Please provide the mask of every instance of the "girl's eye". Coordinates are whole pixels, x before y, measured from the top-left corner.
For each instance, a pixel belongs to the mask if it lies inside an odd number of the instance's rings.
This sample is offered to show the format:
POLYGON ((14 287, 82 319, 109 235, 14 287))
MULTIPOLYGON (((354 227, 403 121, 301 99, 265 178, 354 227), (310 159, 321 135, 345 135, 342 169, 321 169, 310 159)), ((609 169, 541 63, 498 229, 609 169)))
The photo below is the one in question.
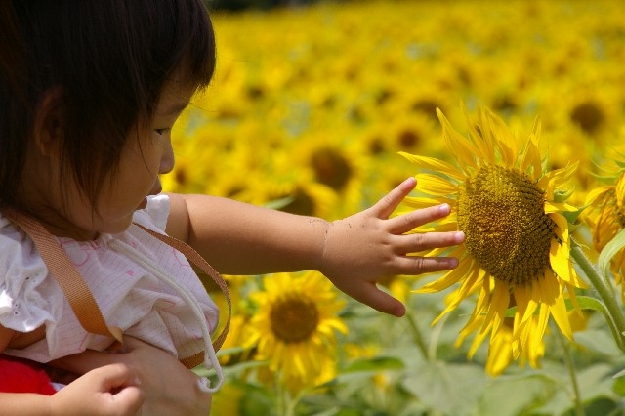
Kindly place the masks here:
POLYGON ((155 129, 155 132, 160 135, 162 135, 170 131, 172 129, 168 128, 164 128, 160 129, 155 129))

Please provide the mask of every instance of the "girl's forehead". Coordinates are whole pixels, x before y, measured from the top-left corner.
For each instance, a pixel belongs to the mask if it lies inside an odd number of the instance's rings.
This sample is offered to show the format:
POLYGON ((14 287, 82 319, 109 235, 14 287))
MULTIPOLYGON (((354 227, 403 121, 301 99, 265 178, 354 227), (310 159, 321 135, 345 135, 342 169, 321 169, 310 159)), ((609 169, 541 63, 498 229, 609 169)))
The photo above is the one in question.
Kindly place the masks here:
POLYGON ((176 115, 180 113, 188 104, 196 89, 194 86, 191 86, 187 83, 178 82, 175 80, 165 83, 156 108, 156 114, 163 116, 176 115))

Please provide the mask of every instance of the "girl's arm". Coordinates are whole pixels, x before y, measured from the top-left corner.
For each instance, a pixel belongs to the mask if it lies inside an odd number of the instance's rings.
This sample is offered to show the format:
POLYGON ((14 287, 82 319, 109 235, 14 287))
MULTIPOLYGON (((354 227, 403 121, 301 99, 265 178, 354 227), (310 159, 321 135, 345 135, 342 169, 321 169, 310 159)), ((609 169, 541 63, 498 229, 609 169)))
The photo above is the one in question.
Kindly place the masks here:
POLYGON ((465 240, 462 232, 434 232, 405 234, 410 230, 448 215, 450 208, 446 205, 429 208, 390 218, 400 202, 417 185, 413 177, 401 184, 373 206, 348 218, 330 223, 317 218, 294 215, 218 197, 199 195, 171 194, 171 213, 167 228, 168 234, 187 241, 218 271, 228 274, 251 274, 312 269, 321 271, 339 288, 357 300, 379 310, 400 316, 405 312, 402 304, 377 288, 376 282, 385 277, 398 274, 413 274, 455 268, 457 259, 411 256, 407 254, 458 244, 465 240))

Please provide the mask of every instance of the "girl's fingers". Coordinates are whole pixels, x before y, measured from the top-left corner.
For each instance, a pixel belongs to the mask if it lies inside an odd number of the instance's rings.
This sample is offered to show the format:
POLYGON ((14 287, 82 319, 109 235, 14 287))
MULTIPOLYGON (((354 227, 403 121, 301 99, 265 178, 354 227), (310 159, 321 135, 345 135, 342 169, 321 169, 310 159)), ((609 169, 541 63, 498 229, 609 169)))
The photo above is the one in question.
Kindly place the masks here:
POLYGON ((405 306, 395 298, 377 287, 375 283, 367 283, 352 289, 349 293, 349 295, 358 301, 378 311, 390 314, 399 317, 403 316, 405 313, 405 306))
POLYGON ((403 254, 414 253, 432 250, 432 249, 452 246, 463 243, 465 239, 465 233, 461 231, 450 231, 446 232, 432 232, 404 234, 396 237, 394 241, 394 246, 396 249, 396 253, 403 255, 403 254))
POLYGON ((92 370, 92 374, 101 384, 102 388, 105 392, 128 386, 136 386, 141 383, 136 377, 136 376, 127 366, 120 363, 113 363, 92 370))
POLYGON ((414 177, 410 177, 403 182, 381 199, 374 205, 371 208, 375 213, 378 218, 384 219, 388 219, 395 210, 401 201, 413 190, 416 185, 416 180, 414 177))
POLYGON ((395 234, 402 234, 418 227, 443 218, 450 214, 451 210, 450 206, 445 203, 438 205, 413 211, 396 217, 389 220, 389 231, 395 234))
POLYGON ((405 256, 398 259, 397 265, 399 270, 398 274, 415 275, 430 272, 454 269, 459 265, 458 259, 451 257, 432 257, 410 256, 405 256))

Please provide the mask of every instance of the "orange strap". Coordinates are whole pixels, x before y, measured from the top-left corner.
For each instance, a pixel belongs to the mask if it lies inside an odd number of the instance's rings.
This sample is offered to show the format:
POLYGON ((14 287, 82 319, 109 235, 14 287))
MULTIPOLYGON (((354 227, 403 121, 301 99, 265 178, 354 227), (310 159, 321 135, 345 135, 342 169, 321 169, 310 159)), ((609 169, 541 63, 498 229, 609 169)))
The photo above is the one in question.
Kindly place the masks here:
MULTIPOLYGON (((122 343, 122 332, 120 328, 106 325, 103 315, 94 297, 85 281, 52 234, 36 220, 10 207, 2 207, 2 214, 21 228, 34 242, 46 265, 61 287, 73 311, 84 329, 91 333, 107 336, 111 336, 122 343)), ((231 302, 227 284, 223 277, 213 268, 192 248, 186 243, 173 237, 156 232, 140 225, 135 224, 149 234, 184 254, 192 263, 210 276, 222 290, 226 297, 228 304, 228 318, 223 330, 213 343, 215 351, 219 350, 225 341, 229 328, 231 313, 231 302)), ((203 353, 199 353, 192 356, 182 358, 180 362, 191 368, 203 362, 203 353)))
POLYGON ((2 211, 3 215, 21 228, 24 232, 30 236, 49 270, 53 275, 61 287, 73 311, 84 329, 91 333, 107 336, 113 336, 117 341, 122 342, 122 332, 120 328, 107 326, 103 316, 89 288, 84 280, 50 232, 46 229, 36 220, 19 212, 13 208, 5 207, 2 211))

